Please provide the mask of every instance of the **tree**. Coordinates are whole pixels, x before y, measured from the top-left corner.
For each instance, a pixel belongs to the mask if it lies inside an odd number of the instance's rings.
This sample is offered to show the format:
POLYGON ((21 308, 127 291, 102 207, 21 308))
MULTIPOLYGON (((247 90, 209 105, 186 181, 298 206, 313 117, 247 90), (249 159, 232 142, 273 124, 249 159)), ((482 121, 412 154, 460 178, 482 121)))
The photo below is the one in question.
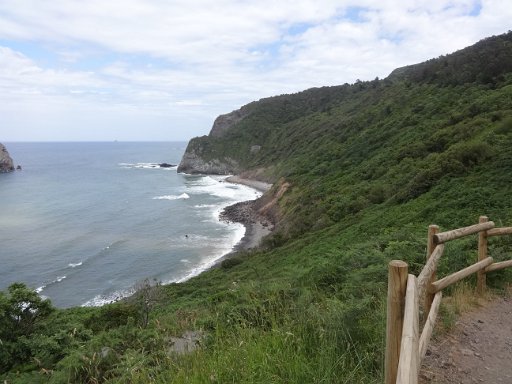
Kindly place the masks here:
POLYGON ((142 281, 139 281, 135 286, 136 292, 134 296, 136 305, 139 313, 139 317, 140 325, 144 328, 146 328, 149 322, 149 316, 151 311, 158 301, 161 292, 159 288, 161 283, 155 280, 152 282, 147 278, 142 281))
POLYGON ((41 298, 34 290, 27 288, 25 284, 21 283, 13 283, 8 289, 7 294, 0 292, 0 336, 2 340, 24 335, 27 336, 33 332, 35 326, 40 319, 47 317, 50 313, 54 311, 54 308, 49 300, 41 298))
POLYGON ((20 340, 25 340, 31 336, 37 328, 38 322, 45 318, 54 311, 54 308, 49 300, 41 298, 34 290, 27 288, 25 284, 21 283, 13 283, 8 289, 6 293, 0 291, 0 346, 0 372, 9 369, 13 364, 21 362, 27 353, 26 346, 20 344, 20 340))

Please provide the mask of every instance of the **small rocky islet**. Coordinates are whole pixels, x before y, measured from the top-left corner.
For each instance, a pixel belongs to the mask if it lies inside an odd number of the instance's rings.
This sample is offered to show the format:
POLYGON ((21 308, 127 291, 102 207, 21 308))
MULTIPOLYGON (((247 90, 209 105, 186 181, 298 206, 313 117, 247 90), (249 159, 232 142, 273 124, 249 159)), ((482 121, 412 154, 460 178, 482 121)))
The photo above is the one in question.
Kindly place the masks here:
POLYGON ((15 169, 13 161, 6 148, 3 144, 0 143, 0 173, 5 173, 14 171, 15 169))

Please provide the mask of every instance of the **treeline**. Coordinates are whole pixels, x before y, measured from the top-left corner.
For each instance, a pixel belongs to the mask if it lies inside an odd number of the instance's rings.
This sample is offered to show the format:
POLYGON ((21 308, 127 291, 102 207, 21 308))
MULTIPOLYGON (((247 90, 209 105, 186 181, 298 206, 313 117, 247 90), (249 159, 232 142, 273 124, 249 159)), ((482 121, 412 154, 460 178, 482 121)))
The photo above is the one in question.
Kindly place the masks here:
POLYGON ((392 73, 391 77, 400 77, 408 79, 414 82, 423 82, 439 84, 445 86, 450 86, 461 85, 471 83, 476 83, 493 86, 503 81, 506 74, 512 72, 512 31, 506 34, 487 38, 470 47, 461 50, 447 56, 442 56, 436 59, 432 59, 424 63, 399 69, 392 73))

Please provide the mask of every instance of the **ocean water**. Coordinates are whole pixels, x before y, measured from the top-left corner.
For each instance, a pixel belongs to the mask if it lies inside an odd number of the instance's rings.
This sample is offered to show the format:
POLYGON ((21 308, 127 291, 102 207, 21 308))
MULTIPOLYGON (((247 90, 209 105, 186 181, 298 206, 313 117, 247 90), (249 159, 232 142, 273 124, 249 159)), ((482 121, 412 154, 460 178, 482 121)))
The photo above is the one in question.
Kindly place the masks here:
POLYGON ((113 142, 109 143, 4 143, 14 160, 24 170, 0 175, 0 289, 4 289, 14 282, 24 282, 60 307, 83 305, 100 305, 132 293, 134 285, 146 278, 164 283, 181 282, 211 267, 217 259, 229 252, 244 235, 245 229, 241 224, 220 222, 218 216, 223 208, 236 202, 253 199, 259 196, 259 192, 245 186, 225 182, 223 177, 178 174, 176 168, 161 168, 154 165, 163 162, 178 164, 186 147, 186 142, 131 143, 113 142))

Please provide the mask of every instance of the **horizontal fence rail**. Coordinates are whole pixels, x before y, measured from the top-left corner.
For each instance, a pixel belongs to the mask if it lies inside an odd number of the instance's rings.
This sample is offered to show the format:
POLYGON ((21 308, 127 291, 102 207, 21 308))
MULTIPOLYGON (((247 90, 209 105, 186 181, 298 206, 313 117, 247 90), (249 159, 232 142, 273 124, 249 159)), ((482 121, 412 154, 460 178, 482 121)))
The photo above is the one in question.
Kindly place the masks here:
POLYGON ((394 260, 389 263, 387 310, 385 369, 385 384, 417 384, 421 362, 425 355, 434 329, 442 298, 442 290, 455 283, 473 274, 477 273, 477 292, 482 293, 486 286, 486 274, 495 271, 512 266, 512 260, 493 263, 493 258, 488 256, 488 237, 507 235, 512 235, 512 227, 494 228, 495 224, 485 216, 480 216, 478 224, 439 233, 439 227, 435 225, 429 226, 427 246, 427 262, 417 278, 413 275, 408 273, 408 265, 404 261, 394 260), (436 279, 437 265, 445 250, 445 243, 449 241, 478 233, 478 260, 473 264, 440 279, 436 279), (426 318, 420 335, 420 303, 426 318))
POLYGON ((492 257, 487 257, 487 258, 470 266, 452 274, 445 277, 432 283, 429 288, 429 292, 436 293, 468 276, 481 270, 493 263, 492 257))
POLYGON ((501 228, 494 228, 487 231, 487 237, 503 235, 507 235, 512 234, 512 227, 505 227, 501 228))
POLYGON ((486 222, 477 224, 470 226, 449 231, 440 233, 434 235, 434 242, 437 244, 445 243, 445 242, 483 231, 494 228, 494 224, 491 220, 491 222, 486 222))

